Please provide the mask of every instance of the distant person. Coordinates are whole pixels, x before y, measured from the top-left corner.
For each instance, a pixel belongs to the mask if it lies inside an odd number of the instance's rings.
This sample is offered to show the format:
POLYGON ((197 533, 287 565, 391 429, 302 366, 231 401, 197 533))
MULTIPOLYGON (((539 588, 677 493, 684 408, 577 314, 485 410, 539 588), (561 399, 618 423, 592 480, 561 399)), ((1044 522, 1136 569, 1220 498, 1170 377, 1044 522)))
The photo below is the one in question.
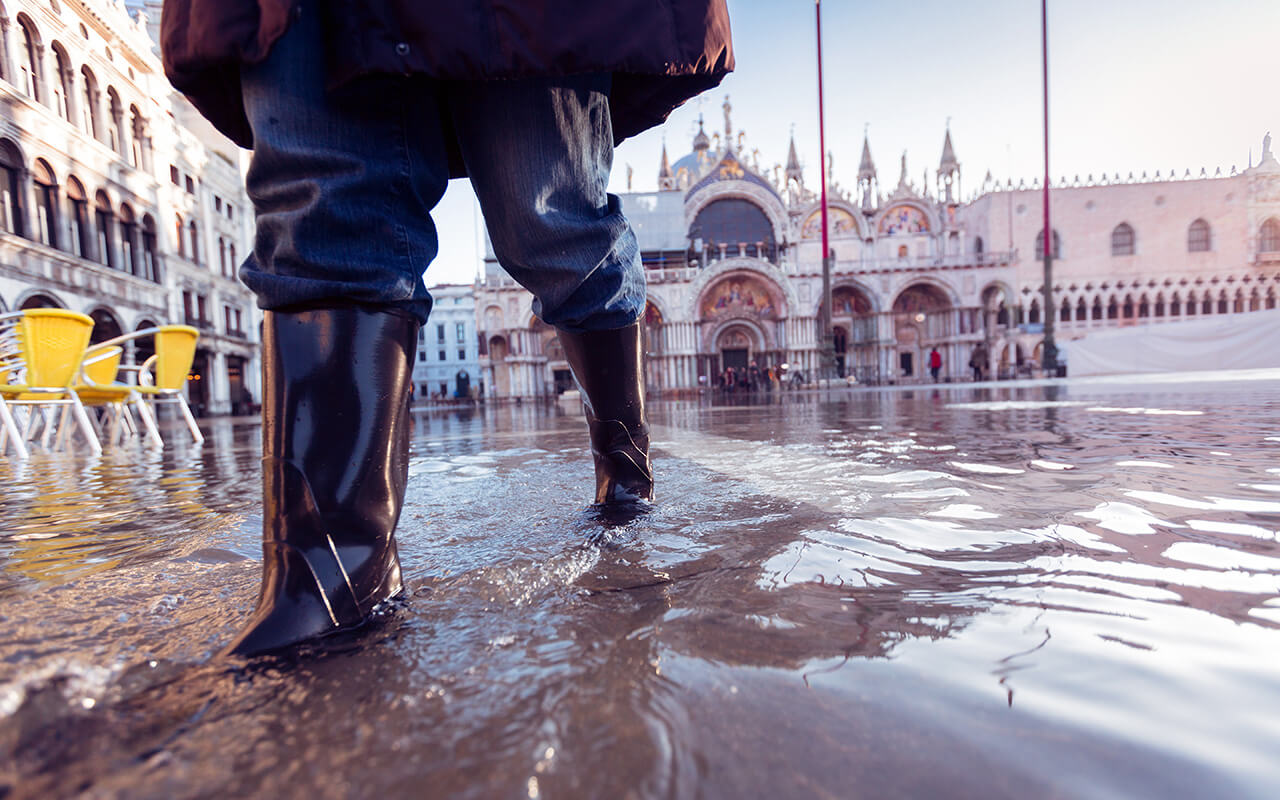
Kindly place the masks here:
POLYGON ((932 378, 935 382, 939 379, 940 371, 943 365, 943 360, 939 351, 935 347, 930 352, 928 364, 932 378))
POLYGON ((216 127, 254 154, 245 180, 256 216, 256 244, 240 274, 263 308, 264 566, 258 606, 229 651, 249 656, 363 624, 377 604, 403 592, 394 535, 408 480, 408 400, 418 332, 432 306, 421 276, 439 250, 431 214, 452 176, 470 178, 500 265, 534 295, 533 312, 556 331, 583 395, 595 468, 595 503, 607 506, 644 504, 652 497, 648 428, 644 412, 639 321, 646 306, 644 271, 635 234, 607 186, 616 142, 662 122, 680 103, 717 84, 734 67, 726 0, 618 0, 602 3, 547 3, 530 0, 372 0, 362 3, 315 0, 167 0, 162 6, 161 41, 166 75, 216 127))

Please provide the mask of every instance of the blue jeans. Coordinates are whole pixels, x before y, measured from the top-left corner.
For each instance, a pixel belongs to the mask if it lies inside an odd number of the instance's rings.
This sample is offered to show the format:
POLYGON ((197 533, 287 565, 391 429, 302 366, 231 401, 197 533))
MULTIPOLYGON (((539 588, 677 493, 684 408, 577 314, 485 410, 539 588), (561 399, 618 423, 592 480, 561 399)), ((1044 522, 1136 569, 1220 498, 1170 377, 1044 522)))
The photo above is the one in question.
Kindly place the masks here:
POLYGON ((456 142, 484 215, 495 255, 506 271, 534 295, 533 312, 546 323, 569 331, 612 330, 636 322, 645 306, 645 281, 636 238, 615 196, 606 192, 613 154, 609 106, 610 75, 584 75, 547 79, 441 82, 405 77, 370 78, 342 91, 326 91, 322 26, 314 3, 307 3, 265 62, 242 71, 242 91, 256 142, 246 185, 258 218, 254 249, 240 273, 263 309, 332 302, 401 307, 426 322, 432 303, 421 276, 438 252, 437 230, 429 215, 447 185, 449 144, 456 142))

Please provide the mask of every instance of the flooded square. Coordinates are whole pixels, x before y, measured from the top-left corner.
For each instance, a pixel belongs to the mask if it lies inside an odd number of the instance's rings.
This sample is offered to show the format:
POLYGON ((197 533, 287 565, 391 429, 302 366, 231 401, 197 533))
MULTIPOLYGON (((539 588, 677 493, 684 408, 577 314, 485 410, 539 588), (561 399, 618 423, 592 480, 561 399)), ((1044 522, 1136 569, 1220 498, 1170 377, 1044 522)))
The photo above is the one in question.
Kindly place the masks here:
POLYGON ((381 797, 1273 797, 1280 775, 1280 379, 1280 370, 1186 376, 735 395, 653 403, 651 410, 658 502, 651 515, 611 529, 585 510, 592 476, 583 418, 556 406, 511 405, 415 414, 409 494, 397 533, 408 592, 372 625, 302 657, 241 665, 213 658, 253 606, 260 567, 260 427, 248 421, 210 420, 203 447, 117 448, 96 459, 50 455, 0 462, 0 797, 376 796, 381 797))

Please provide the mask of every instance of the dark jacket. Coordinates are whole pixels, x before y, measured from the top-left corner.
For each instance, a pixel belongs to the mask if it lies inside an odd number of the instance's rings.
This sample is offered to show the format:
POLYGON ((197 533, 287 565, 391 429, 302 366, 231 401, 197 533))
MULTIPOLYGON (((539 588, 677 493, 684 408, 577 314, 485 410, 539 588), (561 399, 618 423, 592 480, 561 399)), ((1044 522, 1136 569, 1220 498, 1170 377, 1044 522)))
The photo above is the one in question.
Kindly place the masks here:
MULTIPOLYGON (((325 17, 328 83, 335 88, 367 75, 414 74, 449 80, 491 79, 601 72, 614 73, 610 101, 616 142, 662 122, 681 102, 719 83, 734 65, 726 0, 320 0, 315 5, 325 17)), ((286 29, 298 6, 297 0, 165 0, 161 23, 161 44, 166 75, 216 127, 241 146, 252 147, 252 133, 244 112, 239 83, 240 65, 261 62, 286 29)))

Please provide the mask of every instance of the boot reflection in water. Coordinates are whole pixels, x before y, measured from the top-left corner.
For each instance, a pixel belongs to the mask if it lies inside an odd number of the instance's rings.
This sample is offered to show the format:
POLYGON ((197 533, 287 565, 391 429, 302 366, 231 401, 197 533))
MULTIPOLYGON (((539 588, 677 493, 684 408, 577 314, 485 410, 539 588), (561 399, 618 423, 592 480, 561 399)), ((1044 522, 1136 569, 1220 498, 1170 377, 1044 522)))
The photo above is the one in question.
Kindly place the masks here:
MULTIPOLYGON (((635 233, 607 186, 613 161, 614 119, 628 120, 627 136, 661 120, 676 103, 717 82, 730 65, 724 2, 670 4, 689 29, 668 45, 718 43, 716 57, 694 56, 689 70, 708 70, 704 81, 684 72, 667 93, 636 92, 632 81, 615 83, 612 64, 568 71, 494 69, 502 81, 403 74, 417 48, 400 42, 392 71, 381 60, 337 86, 329 43, 348 40, 350 32, 337 22, 343 4, 296 0, 287 18, 271 16, 275 43, 248 63, 237 64, 229 83, 221 67, 215 76, 219 91, 240 89, 231 109, 249 123, 253 153, 245 184, 257 217, 253 253, 239 271, 263 310, 264 565, 258 603, 247 625, 225 651, 241 657, 281 650, 366 623, 379 604, 403 592, 394 532, 406 491, 410 391, 417 338, 433 307, 422 274, 440 249, 432 214, 451 177, 468 177, 482 209, 494 255, 507 274, 531 293, 532 301, 508 299, 557 330, 583 395, 595 468, 595 509, 643 511, 654 494, 640 368, 640 319, 646 305, 645 277, 635 233), (652 118, 623 105, 655 97, 652 118)), ((165 6, 164 41, 185 48, 185 27, 232 3, 173 0, 165 6)), ((664 43, 653 86, 674 75, 671 51, 664 43)), ((522 324, 512 307, 489 334, 522 324)))

